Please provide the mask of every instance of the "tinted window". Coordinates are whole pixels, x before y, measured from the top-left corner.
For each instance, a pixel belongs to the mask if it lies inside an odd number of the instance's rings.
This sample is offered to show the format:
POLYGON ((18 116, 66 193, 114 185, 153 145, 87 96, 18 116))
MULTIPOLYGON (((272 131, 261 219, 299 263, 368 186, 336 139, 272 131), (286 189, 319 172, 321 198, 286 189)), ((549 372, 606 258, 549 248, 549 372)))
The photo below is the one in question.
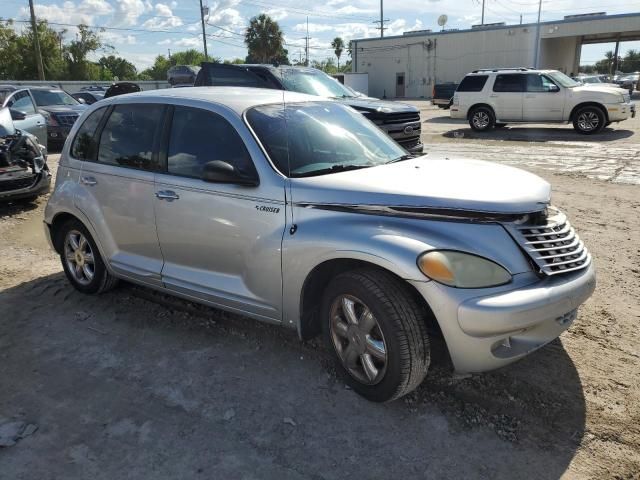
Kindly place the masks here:
POLYGON ((537 74, 527 74, 527 92, 550 92, 555 84, 547 77, 543 75, 537 74))
POLYGON ((459 85, 457 89, 458 92, 479 92, 483 89, 488 77, 487 75, 474 75, 472 76, 466 76, 459 85))
POLYGON ((83 160, 94 160, 97 149, 97 142, 95 136, 96 130, 106 110, 107 109, 103 107, 91 113, 84 121, 77 133, 71 148, 71 155, 75 158, 83 160))
POLYGON ((155 134, 163 116, 164 109, 163 105, 137 104, 131 105, 117 105, 112 112, 104 127, 100 138, 98 160, 101 163, 147 170, 157 170, 157 165, 153 160, 153 150, 155 134))
POLYGON ((282 104, 263 105, 247 111, 247 119, 275 165, 283 174, 296 177, 333 173, 347 169, 373 167, 401 159, 406 155, 405 151, 383 132, 360 114, 343 105, 326 102, 287 103, 286 110, 282 104))
POLYGON ((23 112, 27 114, 32 114, 36 113, 36 109, 28 92, 25 91, 16 93, 6 104, 12 109, 17 110, 23 112))
POLYGON ((206 75, 208 76, 206 85, 221 86, 231 86, 254 87, 264 87, 264 82, 256 75, 241 67, 228 67, 215 66, 206 69, 206 75))
POLYGON ((77 105, 78 103, 75 99, 65 92, 61 90, 47 90, 33 89, 31 91, 37 105, 39 106, 62 105, 77 105))
POLYGON ((524 75, 520 74, 503 74, 501 75, 497 75, 493 88, 493 91, 498 92, 524 92, 524 75))
POLYGON ((197 178, 201 178, 206 163, 217 160, 226 162, 232 165, 239 171, 247 175, 256 174, 253 164, 241 138, 232 125, 219 115, 200 109, 184 107, 176 107, 174 111, 168 150, 168 173, 176 175, 197 178))

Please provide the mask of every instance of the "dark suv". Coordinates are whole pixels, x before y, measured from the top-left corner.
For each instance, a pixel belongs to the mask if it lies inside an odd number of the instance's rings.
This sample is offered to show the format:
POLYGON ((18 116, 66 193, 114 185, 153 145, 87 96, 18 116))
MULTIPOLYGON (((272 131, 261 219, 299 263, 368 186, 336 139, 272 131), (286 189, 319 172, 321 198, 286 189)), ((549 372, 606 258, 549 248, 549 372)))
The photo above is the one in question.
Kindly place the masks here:
POLYGON ((62 90, 54 87, 27 87, 30 91, 36 103, 38 110, 44 115, 47 120, 47 128, 48 144, 50 148, 61 148, 73 125, 78 118, 87 107, 62 90))
POLYGON ((421 123, 419 110, 415 106, 394 102, 354 96, 354 92, 323 72, 314 68, 290 66, 277 66, 264 64, 230 65, 203 62, 195 81, 195 86, 236 86, 266 88, 293 91, 333 99, 343 103, 355 109, 373 122, 410 153, 422 153, 423 147, 420 137, 421 131, 421 123))

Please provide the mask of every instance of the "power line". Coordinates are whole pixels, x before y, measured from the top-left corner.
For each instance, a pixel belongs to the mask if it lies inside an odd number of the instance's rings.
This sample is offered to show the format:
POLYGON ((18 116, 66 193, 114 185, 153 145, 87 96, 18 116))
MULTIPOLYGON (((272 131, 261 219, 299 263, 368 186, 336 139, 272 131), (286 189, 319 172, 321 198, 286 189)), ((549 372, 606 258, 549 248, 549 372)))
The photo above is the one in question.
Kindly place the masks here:
POLYGON ((320 17, 346 19, 361 21, 370 21, 372 17, 357 16, 345 14, 339 14, 318 10, 310 10, 277 3, 269 1, 269 2, 262 2, 259 0, 238 0, 242 3, 263 8, 269 8, 278 7, 285 8, 288 12, 292 12, 297 14, 306 15, 310 17, 320 17))

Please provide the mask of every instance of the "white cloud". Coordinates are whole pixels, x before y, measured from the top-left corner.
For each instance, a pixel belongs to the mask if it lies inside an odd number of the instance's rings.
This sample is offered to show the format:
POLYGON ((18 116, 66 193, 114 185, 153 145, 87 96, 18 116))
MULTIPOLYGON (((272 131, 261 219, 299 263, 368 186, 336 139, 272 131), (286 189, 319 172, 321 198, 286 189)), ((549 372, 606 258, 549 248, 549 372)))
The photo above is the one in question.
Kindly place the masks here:
POLYGON ((330 31, 336 28, 336 25, 325 24, 311 23, 307 24, 305 23, 301 23, 293 26, 293 30, 297 32, 306 32, 308 27, 308 31, 311 33, 318 33, 323 32, 330 31))
MULTIPOLYGON (((41 18, 53 23, 59 23, 72 24, 76 25, 81 23, 89 25, 93 25, 95 17, 107 15, 113 13, 113 7, 105 0, 82 0, 81 2, 65 1, 62 5, 54 4, 35 4, 34 8, 37 17, 41 18)), ((28 8, 22 7, 19 13, 20 16, 28 16, 29 12, 28 8)))
POLYGON ((155 16, 145 21, 142 25, 144 28, 153 29, 163 29, 174 28, 183 25, 183 23, 180 17, 174 15, 172 10, 168 5, 160 3, 155 4, 155 16))
POLYGON ((178 47, 186 47, 193 48, 202 46, 202 38, 193 36, 195 37, 186 37, 176 40, 166 39, 158 42, 158 45, 178 47))
POLYGON ((145 13, 151 10, 151 4, 147 2, 146 4, 141 0, 116 0, 116 10, 112 18, 113 25, 118 26, 130 26, 137 25, 139 17, 145 13))
POLYGON ((284 20, 288 15, 288 12, 283 8, 274 8, 266 11, 265 13, 270 16, 273 20, 278 21, 284 20))
POLYGON ((133 35, 125 35, 111 31, 100 32, 101 39, 106 43, 112 45, 133 45, 137 43, 137 38, 133 35))

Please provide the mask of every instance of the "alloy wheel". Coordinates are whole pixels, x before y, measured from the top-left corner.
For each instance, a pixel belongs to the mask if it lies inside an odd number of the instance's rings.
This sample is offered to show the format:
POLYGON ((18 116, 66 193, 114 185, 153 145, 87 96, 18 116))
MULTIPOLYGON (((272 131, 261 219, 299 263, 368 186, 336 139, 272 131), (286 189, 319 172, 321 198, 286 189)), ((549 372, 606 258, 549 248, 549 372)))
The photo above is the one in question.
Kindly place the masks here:
POLYGON ((65 237, 64 248, 64 255, 68 270, 75 281, 82 285, 88 285, 93 279, 95 275, 95 260, 94 253, 85 235, 77 230, 70 230, 65 237))
POLYGON ((581 130, 589 132, 597 129, 599 125, 600 121, 599 116, 595 112, 591 111, 587 111, 582 113, 578 117, 578 125, 581 130))
POLYGON ((489 116, 486 112, 482 111, 478 111, 473 114, 473 118, 472 120, 475 127, 479 129, 486 129, 489 124, 490 120, 489 116))
POLYGON ((345 369, 359 382, 368 385, 378 384, 384 377, 387 364, 387 347, 381 329, 370 308, 359 299, 351 295, 340 295, 333 301, 330 312, 330 335, 336 352, 345 369))

